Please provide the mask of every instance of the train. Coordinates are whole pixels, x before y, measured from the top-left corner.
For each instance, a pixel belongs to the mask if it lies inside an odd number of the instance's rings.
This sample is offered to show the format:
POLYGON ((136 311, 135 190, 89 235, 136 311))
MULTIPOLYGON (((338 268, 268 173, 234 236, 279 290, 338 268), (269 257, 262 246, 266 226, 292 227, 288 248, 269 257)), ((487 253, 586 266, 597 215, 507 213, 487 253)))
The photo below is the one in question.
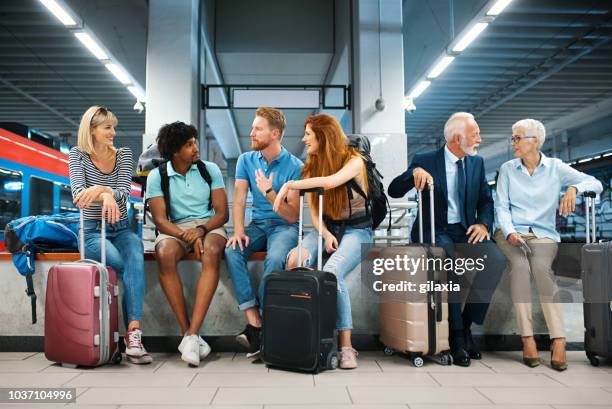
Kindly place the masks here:
MULTIPOLYGON (((12 123, 0 123, 0 251, 6 251, 4 244, 4 227, 12 220, 31 215, 48 215, 63 212, 79 212, 73 202, 69 178, 68 154, 70 147, 57 138, 22 124, 12 123)), ((138 232, 134 205, 142 202, 142 186, 133 181, 128 209, 128 215, 136 232, 138 232)))

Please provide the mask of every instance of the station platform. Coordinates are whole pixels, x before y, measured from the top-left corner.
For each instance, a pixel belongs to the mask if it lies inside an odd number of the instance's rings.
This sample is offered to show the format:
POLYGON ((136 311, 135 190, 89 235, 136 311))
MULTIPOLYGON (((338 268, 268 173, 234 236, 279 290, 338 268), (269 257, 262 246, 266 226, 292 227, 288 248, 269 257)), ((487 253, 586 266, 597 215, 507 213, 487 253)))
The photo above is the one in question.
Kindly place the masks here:
POLYGON ((440 409, 445 408, 468 409, 597 409, 612 408, 612 366, 591 367, 583 352, 568 352, 569 369, 561 374, 549 368, 549 353, 541 351, 542 365, 531 370, 522 364, 520 352, 484 352, 482 361, 474 361, 470 367, 442 366, 428 360, 422 368, 414 368, 408 360, 400 356, 386 356, 381 352, 360 352, 358 369, 330 371, 315 375, 286 372, 267 368, 260 362, 249 360, 241 353, 220 353, 214 352, 196 368, 188 367, 176 353, 153 353, 154 362, 150 365, 138 366, 123 362, 119 365, 87 369, 68 369, 47 361, 42 353, 0 353, 0 385, 5 388, 50 387, 76 387, 76 403, 65 405, 42 404, 35 406, 23 404, 11 406, 17 408, 42 407, 46 408, 75 407, 104 409, 177 408, 261 409, 265 408, 318 409, 440 409))

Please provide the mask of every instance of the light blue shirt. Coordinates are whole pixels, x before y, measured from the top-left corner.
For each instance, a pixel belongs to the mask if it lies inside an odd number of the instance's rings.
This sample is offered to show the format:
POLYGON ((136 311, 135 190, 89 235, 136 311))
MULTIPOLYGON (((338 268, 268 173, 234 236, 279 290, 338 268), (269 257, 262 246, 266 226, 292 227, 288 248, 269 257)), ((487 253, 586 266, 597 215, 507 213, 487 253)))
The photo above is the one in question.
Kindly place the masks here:
POLYGON ((272 187, 277 193, 286 182, 293 180, 300 180, 303 163, 296 157, 290 153, 283 147, 281 153, 274 159, 269 164, 260 151, 253 151, 244 153, 239 156, 236 166, 236 170, 235 179, 247 180, 253 198, 252 215, 252 220, 274 219, 283 220, 273 209, 271 204, 258 189, 255 176, 255 171, 260 168, 268 179, 273 172, 272 187))
MULTIPOLYGON (((448 223, 451 224, 460 223, 461 221, 459 202, 459 195, 457 187, 458 185, 458 166, 456 162, 459 160, 449 149, 445 144, 444 148, 445 158, 446 181, 448 196, 447 200, 448 202, 447 215, 448 223)), ((463 162, 464 170, 465 168, 465 162, 463 162)))
POLYGON ((502 231, 505 237, 512 233, 517 232, 525 234, 531 229, 538 238, 546 237, 559 242, 560 237, 555 228, 556 220, 556 215, 560 200, 560 193, 563 187, 575 186, 579 193, 586 191, 593 191, 600 194, 603 189, 602 184, 594 177, 578 171, 556 158, 549 158, 541 153, 541 160, 531 176, 519 158, 508 161, 501 166, 498 177, 496 193, 495 208, 496 224, 502 231))
MULTIPOLYGON (((206 219, 214 216, 214 209, 209 209, 210 194, 211 190, 221 189, 225 187, 222 174, 220 169, 214 162, 203 161, 212 179, 210 189, 207 183, 202 177, 195 163, 184 176, 174 170, 171 162, 167 163, 168 168, 170 199, 170 205, 171 209, 169 218, 172 223, 198 219, 206 219)), ((161 177, 157 168, 148 173, 145 199, 163 196, 161 185, 161 177)))

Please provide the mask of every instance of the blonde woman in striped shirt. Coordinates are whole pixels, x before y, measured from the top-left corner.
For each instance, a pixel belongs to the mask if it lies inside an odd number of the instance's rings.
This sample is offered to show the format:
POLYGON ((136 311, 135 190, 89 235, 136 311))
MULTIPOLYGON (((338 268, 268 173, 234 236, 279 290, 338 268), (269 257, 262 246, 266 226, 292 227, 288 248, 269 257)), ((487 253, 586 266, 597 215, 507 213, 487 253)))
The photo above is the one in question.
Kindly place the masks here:
POLYGON ((126 354, 129 361, 138 364, 152 363, 152 359, 142 344, 140 325, 143 307, 145 286, 144 275, 144 251, 141 239, 130 230, 127 214, 127 203, 130 195, 133 164, 131 151, 127 148, 115 148, 113 144, 117 119, 109 109, 99 106, 92 106, 84 114, 81 120, 78 136, 78 146, 71 149, 69 156, 69 168, 72 194, 75 205, 82 210, 84 216, 85 254, 86 258, 100 260, 101 248, 101 220, 103 213, 107 222, 106 235, 106 259, 109 266, 113 267, 124 283, 124 293, 122 298, 124 318, 127 329, 125 336, 126 354))

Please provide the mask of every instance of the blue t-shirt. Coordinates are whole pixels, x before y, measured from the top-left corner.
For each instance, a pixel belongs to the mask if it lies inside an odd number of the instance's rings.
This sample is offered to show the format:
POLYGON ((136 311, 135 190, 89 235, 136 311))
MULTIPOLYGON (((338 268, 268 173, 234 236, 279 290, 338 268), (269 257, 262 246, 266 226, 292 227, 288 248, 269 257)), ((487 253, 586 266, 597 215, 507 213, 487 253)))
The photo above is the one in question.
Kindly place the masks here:
MULTIPOLYGON (((184 177, 174 170, 171 162, 167 163, 167 168, 169 179, 170 203, 171 210, 169 218, 172 223, 197 219, 211 218, 214 214, 214 209, 209 209, 210 191, 225 187, 221 171, 215 163, 203 161, 212 179, 210 188, 201 175, 196 164, 193 164, 184 177)), ((145 198, 148 199, 155 197, 163 196, 161 185, 161 177, 157 168, 148 173, 147 184, 145 198)))
POLYGON ((247 180, 253 199, 252 216, 252 220, 273 219, 283 220, 273 209, 272 205, 259 190, 256 182, 255 173, 257 169, 261 169, 267 178, 274 172, 272 183, 273 188, 277 193, 285 183, 292 180, 301 180, 302 161, 290 153, 283 147, 281 153, 268 165, 267 161, 260 151, 253 151, 241 154, 237 161, 235 179, 247 180))

